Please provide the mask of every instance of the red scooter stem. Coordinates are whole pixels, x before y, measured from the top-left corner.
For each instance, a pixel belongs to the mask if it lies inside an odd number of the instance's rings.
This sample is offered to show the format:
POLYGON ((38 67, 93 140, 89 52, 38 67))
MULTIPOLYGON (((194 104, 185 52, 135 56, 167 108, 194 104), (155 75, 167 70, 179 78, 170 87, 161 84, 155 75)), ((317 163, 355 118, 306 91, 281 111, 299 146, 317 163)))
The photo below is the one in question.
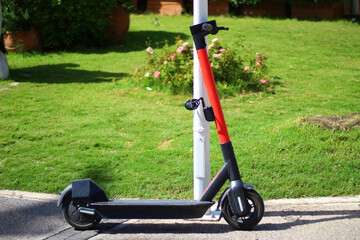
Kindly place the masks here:
POLYGON ((230 142, 230 138, 228 132, 226 124, 221 105, 219 97, 214 78, 212 70, 210 64, 206 47, 201 49, 197 50, 197 53, 205 85, 208 95, 211 107, 212 106, 215 117, 215 122, 220 142, 222 144, 230 142))

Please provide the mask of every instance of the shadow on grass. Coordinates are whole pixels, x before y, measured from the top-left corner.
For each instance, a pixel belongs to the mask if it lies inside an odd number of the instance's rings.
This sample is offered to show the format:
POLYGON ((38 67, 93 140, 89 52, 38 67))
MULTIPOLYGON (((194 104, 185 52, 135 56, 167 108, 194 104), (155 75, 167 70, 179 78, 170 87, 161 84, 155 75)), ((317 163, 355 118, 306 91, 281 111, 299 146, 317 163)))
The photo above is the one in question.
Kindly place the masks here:
POLYGON ((190 38, 190 35, 178 32, 158 31, 132 31, 127 34, 124 40, 118 43, 114 44, 109 44, 108 46, 97 48, 88 48, 84 49, 74 50, 71 52, 76 52, 84 54, 90 54, 97 53, 99 54, 111 52, 124 52, 141 51, 145 51, 146 48, 150 46, 154 48, 162 48, 167 44, 171 46, 175 44, 175 39, 179 36, 181 39, 186 40, 190 38))
POLYGON ((90 71, 76 68, 80 66, 78 64, 68 63, 64 64, 43 65, 25 68, 14 69, 10 70, 10 75, 11 79, 17 82, 22 82, 45 83, 51 84, 68 83, 91 83, 112 81, 121 78, 128 76, 128 73, 113 73, 98 71, 90 71))
POLYGON ((275 86, 280 86, 282 87, 286 85, 282 82, 280 77, 278 76, 273 76, 272 79, 272 84, 275 86))
POLYGON ((115 175, 114 170, 113 168, 104 167, 100 168, 97 166, 90 166, 90 168, 86 169, 81 175, 81 179, 90 179, 95 183, 101 188, 104 190, 105 194, 108 192, 106 187, 111 183, 115 181, 114 180, 113 176, 115 175))

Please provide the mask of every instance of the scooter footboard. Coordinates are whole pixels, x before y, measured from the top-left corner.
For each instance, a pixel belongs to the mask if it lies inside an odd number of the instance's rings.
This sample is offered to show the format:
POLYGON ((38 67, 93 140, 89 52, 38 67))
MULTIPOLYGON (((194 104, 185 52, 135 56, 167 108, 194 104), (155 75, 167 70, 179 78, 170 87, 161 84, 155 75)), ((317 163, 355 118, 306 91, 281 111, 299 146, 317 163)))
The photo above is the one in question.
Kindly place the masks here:
POLYGON ((139 219, 178 219, 199 218, 203 216, 206 212, 215 202, 209 201, 183 200, 110 200, 105 202, 96 202, 91 204, 91 207, 95 209, 97 213, 101 215, 102 218, 139 219))

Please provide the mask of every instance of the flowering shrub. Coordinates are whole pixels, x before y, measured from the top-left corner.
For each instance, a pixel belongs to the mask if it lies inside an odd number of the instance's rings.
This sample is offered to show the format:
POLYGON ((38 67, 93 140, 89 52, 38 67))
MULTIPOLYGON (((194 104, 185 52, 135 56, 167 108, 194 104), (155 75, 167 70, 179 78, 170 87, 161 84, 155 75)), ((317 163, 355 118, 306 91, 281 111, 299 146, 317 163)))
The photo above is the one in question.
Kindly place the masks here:
MULTIPOLYGON (((185 42, 178 37, 174 46, 170 47, 167 45, 160 51, 155 51, 150 47, 147 48, 148 56, 145 60, 144 66, 135 70, 135 78, 140 85, 153 88, 160 90, 170 90, 173 94, 182 93, 192 93, 193 85, 193 44, 185 42)), ((242 59, 239 52, 229 48, 217 39, 213 39, 208 48, 209 52, 210 63, 213 70, 214 77, 217 84, 218 91, 220 96, 234 95, 246 91, 258 91, 265 90, 270 86, 270 82, 266 75, 266 67, 265 63, 266 59, 261 53, 256 53, 256 57, 249 59, 242 59)))

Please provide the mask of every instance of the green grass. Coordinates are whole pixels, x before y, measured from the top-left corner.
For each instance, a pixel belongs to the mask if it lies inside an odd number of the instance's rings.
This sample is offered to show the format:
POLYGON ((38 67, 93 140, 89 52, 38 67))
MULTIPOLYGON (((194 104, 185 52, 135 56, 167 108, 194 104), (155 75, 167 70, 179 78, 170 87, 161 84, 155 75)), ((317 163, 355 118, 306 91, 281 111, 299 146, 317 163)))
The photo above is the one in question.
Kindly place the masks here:
MULTIPOLYGON (((82 49, 72 52, 58 52, 39 54, 7 54, 11 75, 10 80, 0 80, 0 88, 11 88, 0 92, 0 189, 13 189, 53 193, 57 193, 75 179, 92 178, 112 197, 169 198, 192 198, 192 114, 183 107, 184 102, 192 96, 175 96, 140 88, 131 84, 130 80, 135 68, 141 65, 146 53, 146 41, 150 41, 155 50, 164 46, 166 38, 171 45, 179 34, 184 40, 191 40, 188 28, 192 23, 192 16, 158 17, 161 26, 152 25, 154 15, 132 15, 130 31, 124 42, 116 46, 98 49, 82 49), (13 82, 19 82, 19 86, 9 86, 13 82)), ((326 115, 359 112, 360 92, 360 29, 358 25, 343 21, 324 21, 320 22, 247 18, 215 17, 219 25, 230 27, 230 31, 216 35, 230 45, 239 32, 245 36, 247 46, 251 46, 252 52, 262 52, 268 59, 269 75, 273 77, 274 85, 272 92, 240 95, 232 98, 223 99, 222 103, 229 130, 244 181, 256 185, 259 192, 265 199, 289 197, 352 195, 360 193, 360 129, 346 131, 333 131, 306 124, 299 118, 321 114, 326 115)), ((211 123, 211 152, 212 176, 219 170, 223 161, 214 125, 211 123)))

